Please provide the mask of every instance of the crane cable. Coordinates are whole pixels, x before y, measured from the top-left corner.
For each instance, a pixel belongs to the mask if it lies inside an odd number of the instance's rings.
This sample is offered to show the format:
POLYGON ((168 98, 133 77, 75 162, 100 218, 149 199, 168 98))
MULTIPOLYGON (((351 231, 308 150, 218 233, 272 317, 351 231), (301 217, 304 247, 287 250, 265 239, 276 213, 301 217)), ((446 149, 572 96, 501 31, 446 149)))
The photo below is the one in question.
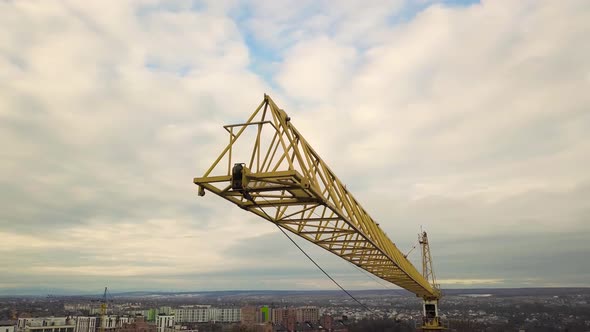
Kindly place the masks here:
MULTIPOLYGON (((391 290, 395 290, 395 289, 381 282, 382 279, 367 271, 363 269, 357 265, 348 260, 344 260, 346 261, 355 268, 364 274, 370 279, 374 281, 378 284, 387 289, 391 290)), ((321 218, 323 217, 318 214, 318 213, 313 210, 310 212, 316 216, 316 217, 321 218)), ((336 226, 333 221, 329 221, 328 225, 333 227, 336 228, 336 226)), ((265 198, 258 196, 261 198, 267 202, 269 201, 265 199, 263 199, 265 198)))
MULTIPOLYGON (((323 273, 346 294, 361 306, 374 314, 376 312, 361 302, 342 286, 312 258, 303 248, 292 239, 284 229, 280 227, 278 223, 273 222, 277 227, 297 248, 323 273)), ((246 191, 243 192, 243 197, 252 202, 254 206, 258 207, 262 211, 271 222, 273 219, 259 204, 255 202, 251 195, 246 191)), ((259 197, 267 202, 269 202, 262 197, 259 197)))
MULTIPOLYGON (((386 284, 382 283, 380 278, 365 270, 348 260, 346 260, 348 263, 358 270, 364 274, 370 279, 374 281, 386 289, 391 290, 396 290, 386 284)), ((269 217, 269 215, 258 205, 254 202, 267 217, 269 217)), ((315 215, 317 217, 321 218, 321 216, 316 212, 312 210, 311 213, 315 215)), ((257 196, 266 202, 268 203, 270 202, 263 197, 259 196, 257 196)), ((329 225, 335 227, 337 226, 332 223, 334 222, 330 220, 329 225)), ((288 237, 290 236, 286 233, 282 232, 288 237)), ((247 194, 251 199, 251 194, 250 196, 248 192, 247 194)), ((284 230, 280 228, 278 228, 282 231, 284 230)), ((252 199, 248 200, 252 201, 252 199)), ((292 241, 294 240, 289 239, 292 241)))
MULTIPOLYGON (((389 290, 394 290, 394 288, 392 288, 382 283, 380 278, 365 270, 361 268, 357 265, 348 260, 344 260, 346 261, 355 268, 367 276, 368 278, 373 280, 378 284, 389 290)), ((311 213, 315 215, 316 217, 321 218, 323 217, 319 215, 319 214, 312 210, 311 213)), ((332 227, 336 228, 336 226, 333 221, 329 221, 328 225, 332 226, 332 227)))
MULTIPOLYGON (((392 288, 381 282, 382 279, 367 271, 350 261, 346 259, 345 261, 346 261, 355 268, 377 283, 385 288, 390 290, 394 290, 394 288, 392 288)), ((336 228, 336 226, 333 221, 329 221, 328 225, 332 226, 332 227, 336 228)), ((313 213, 316 217, 321 218, 323 217, 319 215, 319 214, 312 210, 311 213, 313 213)))

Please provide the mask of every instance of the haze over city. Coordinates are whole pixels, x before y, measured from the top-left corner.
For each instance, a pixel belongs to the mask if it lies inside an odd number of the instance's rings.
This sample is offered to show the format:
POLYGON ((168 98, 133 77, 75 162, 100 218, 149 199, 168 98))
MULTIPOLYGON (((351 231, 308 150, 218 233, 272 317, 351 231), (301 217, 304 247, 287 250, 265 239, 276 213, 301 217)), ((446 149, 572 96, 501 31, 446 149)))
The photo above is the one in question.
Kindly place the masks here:
MULTIPOLYGON (((590 223, 590 93, 590 2, 584 0, 464 1, 149 1, 0 1, 0 233, 0 294, 97 294, 106 285, 114 291, 301 290, 335 290, 335 286, 292 245, 275 226, 212 195, 199 198, 192 178, 202 175, 228 142, 222 125, 245 121, 267 93, 285 110, 299 130, 403 253, 414 247, 421 226, 429 232, 435 271, 442 288, 589 287, 590 223)), ((295 240, 347 289, 383 289, 383 285, 345 261, 300 239, 295 240)), ((417 250, 408 257, 418 265, 420 257, 417 250)))

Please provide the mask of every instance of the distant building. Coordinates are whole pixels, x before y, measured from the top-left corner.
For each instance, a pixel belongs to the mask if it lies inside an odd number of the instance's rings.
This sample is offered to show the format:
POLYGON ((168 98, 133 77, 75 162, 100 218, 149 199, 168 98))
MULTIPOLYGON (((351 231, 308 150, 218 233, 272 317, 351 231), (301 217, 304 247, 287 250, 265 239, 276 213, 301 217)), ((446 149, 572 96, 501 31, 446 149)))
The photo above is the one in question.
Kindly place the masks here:
POLYGON ((241 321, 241 312, 240 308, 210 308, 210 320, 216 322, 228 323, 239 322, 241 321))
POLYGON ((317 323, 319 319, 319 308, 314 306, 309 306, 305 307, 301 307, 296 309, 296 321, 300 323, 306 322, 317 323))
POLYGON ((160 314, 170 315, 174 315, 174 313, 175 313, 173 308, 169 306, 162 306, 158 308, 157 313, 160 314))
POLYGON ((181 308, 177 309, 175 314, 176 318, 176 322, 181 322, 179 323, 188 322, 210 322, 210 306, 198 306, 194 308, 181 308))
POLYGON ((127 314, 137 316, 141 316, 145 317, 146 320, 150 322, 155 322, 156 318, 157 315, 161 313, 167 314, 171 314, 172 309, 170 308, 172 307, 161 307, 156 309, 154 308, 149 309, 133 310, 129 310, 128 309, 127 314))
POLYGON ((156 317, 156 325, 157 329, 161 332, 163 329, 168 328, 173 328, 175 325, 175 316, 171 315, 167 315, 161 314, 156 317))
POLYGON ((147 317, 148 313, 148 310, 144 310, 143 309, 139 310, 127 310, 126 313, 127 315, 134 316, 140 316, 147 317))
POLYGON ((148 310, 147 321, 150 322, 155 322, 157 314, 157 310, 155 309, 150 309, 148 310))
POLYGON ((302 323, 309 322, 315 324, 319 321, 319 307, 308 306, 307 307, 293 308, 276 308, 272 309, 272 322, 275 324, 280 324, 288 328, 290 327, 294 328, 295 323, 302 323))
POLYGON ((262 323, 271 322, 272 320, 272 310, 267 306, 263 306, 257 309, 256 319, 258 323, 262 323))
POLYGON ((192 308, 180 308, 175 310, 175 322, 182 323, 186 323, 197 322, 201 323, 208 322, 221 322, 225 323, 236 322, 241 322, 241 312, 240 308, 213 308, 209 306, 199 306, 192 308))
POLYGON ((17 324, 17 332, 74 332, 75 326, 75 321, 70 317, 48 317, 44 318, 19 318, 17 324))
POLYGON ((96 309, 96 306, 92 306, 89 304, 83 304, 75 303, 73 304, 64 304, 64 310, 69 311, 89 311, 92 309, 96 309))
POLYGON ((273 322, 277 328, 276 331, 294 331, 297 324, 297 310, 294 308, 273 308, 272 311, 272 316, 273 322))
POLYGON ((74 332, 95 332, 97 331, 98 321, 98 317, 89 317, 79 316, 75 318, 75 327, 74 332))
POLYGON ((98 329, 103 328, 107 332, 113 332, 115 329, 120 328, 125 324, 133 323, 138 317, 123 316, 115 315, 107 315, 99 318, 99 324, 98 329))
POLYGON ((256 316, 257 308, 253 306, 247 306, 241 308, 241 321, 242 325, 249 326, 254 326, 256 323, 256 316))
POLYGON ((100 315, 102 310, 101 308, 97 307, 91 307, 89 311, 89 315, 100 315))
POLYGON ((124 323, 122 327, 118 327, 115 331, 116 332, 157 332, 156 325, 152 324, 150 324, 146 321, 144 317, 137 317, 134 322, 130 323, 124 323))
POLYGON ((155 309, 151 308, 153 309, 132 310, 127 311, 127 314, 135 316, 141 316, 145 317, 146 320, 150 322, 155 322, 156 316, 159 312, 159 309, 155 309))
POLYGON ((274 325, 281 325, 287 329, 293 330, 295 328, 297 317, 296 309, 292 308, 273 308, 272 311, 272 317, 274 325))
POLYGON ((0 332, 15 332, 15 323, 11 321, 0 321, 0 332))

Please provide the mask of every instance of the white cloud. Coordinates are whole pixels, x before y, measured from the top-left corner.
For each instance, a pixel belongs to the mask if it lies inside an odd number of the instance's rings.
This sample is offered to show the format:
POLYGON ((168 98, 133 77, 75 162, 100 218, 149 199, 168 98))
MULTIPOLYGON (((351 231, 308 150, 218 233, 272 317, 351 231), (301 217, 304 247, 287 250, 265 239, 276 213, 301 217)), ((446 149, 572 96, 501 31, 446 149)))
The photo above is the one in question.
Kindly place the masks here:
MULTIPOLYGON (((72 276, 112 277, 125 286, 124 276, 150 276, 158 287, 223 288, 223 278, 208 282, 207 275, 229 269, 266 269, 270 263, 282 268, 306 266, 304 261, 285 260, 294 252, 262 235, 274 232, 273 227, 214 197, 197 198, 192 178, 203 173, 228 139, 220 125, 245 120, 267 91, 290 114, 292 121, 402 249, 411 247, 420 223, 431 229, 434 244, 464 236, 492 235, 527 234, 532 228, 547 236, 559 233, 563 248, 589 253, 588 246, 575 247, 566 239, 588 233, 590 140, 589 98, 590 50, 583 42, 590 31, 589 3, 574 1, 484 2, 467 7, 432 5, 415 16, 397 17, 408 8, 399 2, 262 2, 238 6, 224 2, 209 2, 196 9, 186 2, 129 2, 113 4, 98 1, 54 3, 0 2, 0 175, 2 208, 0 212, 0 263, 29 281, 37 272, 51 277, 51 283, 83 284, 72 276), (255 60, 273 69, 262 79, 249 68, 255 60), (265 48, 249 49, 245 40, 248 35, 265 48), (262 263, 256 255, 267 250, 275 256, 262 263), (254 249, 255 241, 262 241, 263 250, 254 249), (238 11, 249 11, 243 20, 238 11)), ((476 275, 452 267, 451 257, 470 256, 460 251, 453 253, 433 245, 446 262, 439 277, 456 284, 465 280, 492 281, 508 286, 535 275, 499 276, 481 265, 476 275)), ((317 282, 297 275, 286 279, 304 289, 317 282)), ((237 284, 247 288, 261 277, 250 270, 237 284)), ((289 286, 268 276, 264 281, 268 288, 289 286)), ((486 252, 508 255, 492 243, 485 243, 486 252)), ((568 279, 571 284, 582 284, 584 272, 568 279)), ((530 241, 542 257, 551 251, 530 241)), ((2 285, 21 284, 17 275, 2 285)), ((365 280, 349 285, 368 288, 365 280)))
POLYGON ((341 46, 326 37, 322 37, 301 43, 289 50, 284 62, 280 67, 276 79, 283 90, 288 92, 289 96, 302 100, 325 101, 326 97, 335 95, 346 83, 347 78, 351 76, 351 71, 354 67, 356 52, 354 48, 341 46))
POLYGON ((388 20, 401 13, 405 1, 396 0, 378 1, 370 1, 348 0, 335 3, 331 1, 304 1, 282 0, 269 2, 260 1, 248 3, 244 9, 248 14, 245 20, 244 25, 246 32, 252 35, 259 43, 271 48, 286 48, 303 40, 316 38, 318 36, 327 35, 339 41, 352 42, 363 45, 373 42, 381 37, 381 33, 388 20))

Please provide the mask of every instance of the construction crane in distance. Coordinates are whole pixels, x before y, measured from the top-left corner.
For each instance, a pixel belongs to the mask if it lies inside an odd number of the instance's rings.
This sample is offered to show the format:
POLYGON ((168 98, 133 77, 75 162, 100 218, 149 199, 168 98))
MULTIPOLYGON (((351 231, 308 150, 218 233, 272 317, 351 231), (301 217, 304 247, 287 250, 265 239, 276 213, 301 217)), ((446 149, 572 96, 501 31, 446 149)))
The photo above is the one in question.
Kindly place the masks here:
POLYGON ((100 317, 99 328, 99 332, 105 332, 105 326, 107 323, 107 317, 108 301, 107 296, 108 292, 108 288, 106 287, 105 286, 103 295, 99 302, 100 302, 100 317))
POLYGON ((426 232, 420 234, 419 240, 422 250, 423 267, 422 275, 396 246, 347 189, 293 125, 285 111, 279 108, 266 93, 263 100, 246 122, 223 126, 229 135, 229 143, 202 177, 194 178, 200 197, 209 191, 264 219, 317 245, 382 279, 397 285, 424 299, 422 330, 444 330, 438 314, 438 302, 441 297, 441 291, 434 278, 428 240, 426 232))

